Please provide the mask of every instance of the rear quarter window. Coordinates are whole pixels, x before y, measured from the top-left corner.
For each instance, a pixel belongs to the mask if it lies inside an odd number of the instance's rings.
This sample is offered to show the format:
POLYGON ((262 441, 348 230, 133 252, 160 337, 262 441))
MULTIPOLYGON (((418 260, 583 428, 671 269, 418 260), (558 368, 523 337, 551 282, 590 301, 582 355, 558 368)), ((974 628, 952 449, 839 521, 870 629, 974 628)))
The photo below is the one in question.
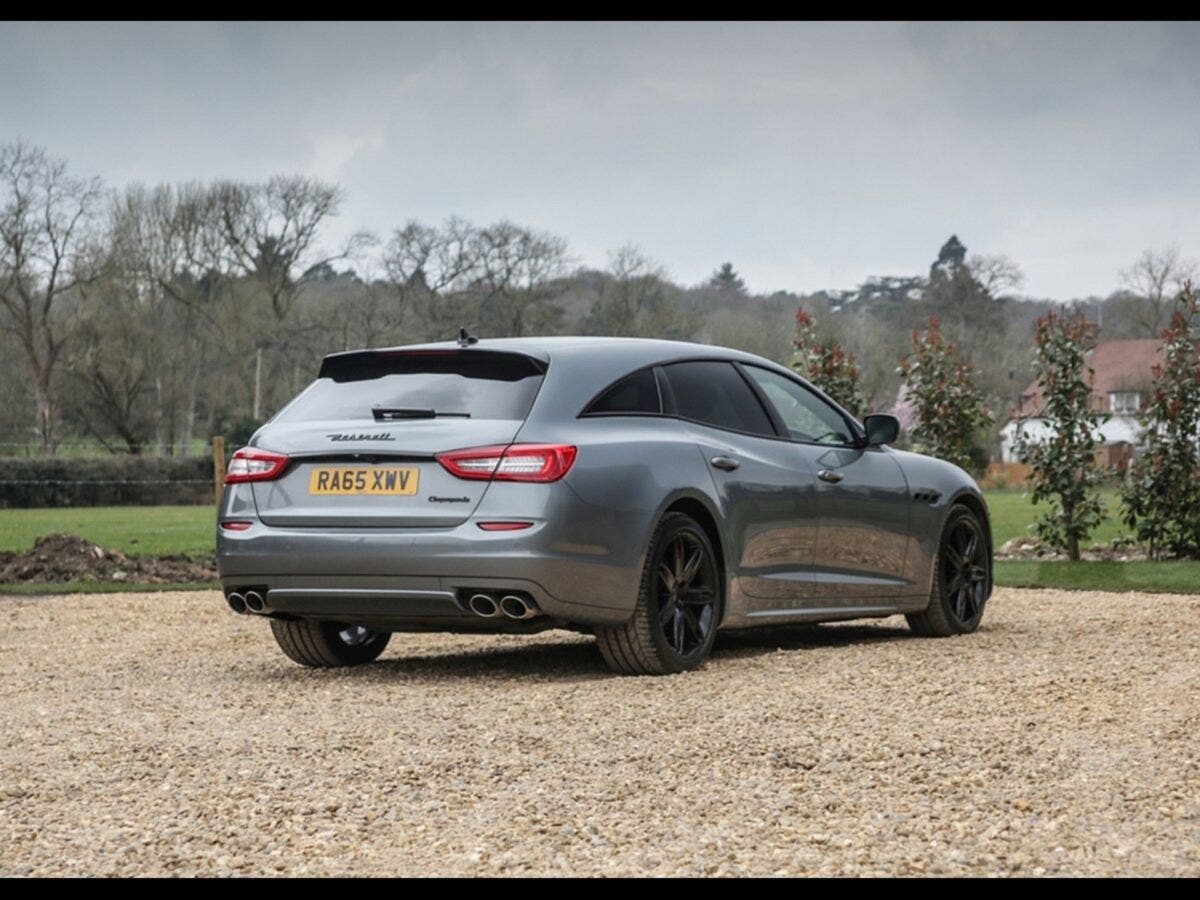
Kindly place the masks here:
POLYGON ((652 369, 644 369, 622 379, 605 391, 585 409, 583 415, 660 414, 662 410, 660 397, 656 379, 652 369))

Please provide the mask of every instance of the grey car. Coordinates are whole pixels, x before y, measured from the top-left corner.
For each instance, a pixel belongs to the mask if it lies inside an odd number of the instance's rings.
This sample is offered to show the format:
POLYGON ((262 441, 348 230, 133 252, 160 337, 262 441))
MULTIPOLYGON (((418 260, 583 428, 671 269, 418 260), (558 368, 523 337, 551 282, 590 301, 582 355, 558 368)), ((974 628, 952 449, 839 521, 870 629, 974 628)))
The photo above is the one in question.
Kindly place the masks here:
POLYGON ((217 526, 218 566, 226 600, 235 612, 265 617, 285 655, 306 666, 341 666, 373 661, 396 631, 519 632, 564 628, 594 633, 606 664, 621 673, 660 674, 695 668, 707 658, 718 629, 904 615, 915 633, 945 637, 976 630, 992 588, 992 540, 986 504, 972 477, 948 462, 893 449, 899 423, 887 414, 857 420, 789 369, 748 353, 697 344, 643 339, 562 337, 481 340, 463 336, 460 341, 332 354, 323 360, 318 377, 255 434, 230 462, 217 526))

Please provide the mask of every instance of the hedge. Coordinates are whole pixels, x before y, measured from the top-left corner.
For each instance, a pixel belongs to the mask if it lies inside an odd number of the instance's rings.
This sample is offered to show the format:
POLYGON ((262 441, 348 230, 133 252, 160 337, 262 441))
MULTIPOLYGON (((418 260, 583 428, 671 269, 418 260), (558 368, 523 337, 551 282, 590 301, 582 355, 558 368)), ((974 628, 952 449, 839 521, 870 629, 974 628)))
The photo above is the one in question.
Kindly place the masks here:
POLYGON ((173 458, 163 457, 112 456, 91 458, 0 458, 0 508, 13 508, 130 505, 193 504, 213 502, 213 466, 211 457, 173 458))

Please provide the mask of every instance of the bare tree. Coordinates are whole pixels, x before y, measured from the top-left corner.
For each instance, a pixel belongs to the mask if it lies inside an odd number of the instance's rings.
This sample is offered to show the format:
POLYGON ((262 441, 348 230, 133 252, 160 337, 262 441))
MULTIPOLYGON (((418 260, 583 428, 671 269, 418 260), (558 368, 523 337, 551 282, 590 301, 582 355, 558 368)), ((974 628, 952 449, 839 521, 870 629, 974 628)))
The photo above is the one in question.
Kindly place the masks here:
POLYGON ((785 323, 779 328, 764 328, 762 319, 746 309, 724 307, 704 316, 702 327, 694 337, 699 341, 743 350, 779 361, 787 360, 792 349, 790 331, 785 323))
POLYGON ((476 286, 481 295, 482 311, 500 335, 519 336, 554 327, 562 311, 548 302, 552 298, 548 282, 562 275, 569 260, 565 238, 534 231, 505 220, 479 230, 475 236, 482 271, 476 286))
POLYGON ((64 303, 100 273, 103 263, 93 244, 95 213, 101 197, 100 180, 68 177, 66 160, 49 157, 44 150, 20 141, 0 147, 0 326, 17 337, 26 357, 36 399, 36 427, 42 454, 53 454, 57 446, 57 401, 53 380, 69 333, 62 316, 64 303))
POLYGON ((1194 260, 1182 258, 1180 247, 1174 245, 1160 250, 1146 249, 1132 266, 1121 271, 1119 275, 1121 285, 1128 293, 1121 298, 1119 314, 1134 321, 1144 337, 1158 337, 1167 324, 1175 300, 1188 280, 1195 278, 1200 270, 1194 260))
POLYGON ((602 284, 600 295, 592 311, 592 328, 601 334, 619 336, 633 336, 638 334, 643 310, 661 291, 661 285, 664 275, 663 269, 633 245, 625 245, 609 253, 608 279, 602 284))
POLYGON ((344 350, 380 346, 394 339, 403 340, 403 336, 399 334, 392 299, 388 285, 377 281, 355 279, 351 284, 333 289, 332 294, 333 304, 326 318, 332 321, 320 327, 320 332, 326 335, 340 335, 339 347, 344 350))
POLYGON ((1025 277, 1018 264, 1007 256, 996 254, 974 254, 968 258, 966 264, 970 273, 978 284, 993 298, 998 298, 1007 292, 1016 290, 1024 283, 1025 277))
POLYGON ((634 245, 625 245, 609 253, 609 266, 587 318, 587 331, 604 335, 673 338, 685 337, 694 325, 692 318, 681 313, 677 297, 678 291, 668 280, 664 269, 634 245))
POLYGON ((27 366, 22 349, 15 336, 6 330, 0 329, 0 456, 28 454, 30 441, 34 433, 29 423, 35 421, 35 405, 28 389, 27 366))
POLYGON ((367 232, 356 232, 337 250, 329 253, 319 244, 321 228, 338 213, 344 194, 339 186, 303 176, 275 176, 265 183, 248 185, 236 182, 220 182, 213 186, 212 196, 220 241, 218 246, 226 268, 244 278, 252 289, 243 295, 252 304, 259 294, 267 300, 277 327, 256 329, 252 401, 253 419, 263 419, 264 353, 269 346, 285 352, 290 341, 296 337, 283 327, 302 288, 334 263, 355 256, 375 241, 367 232))
POLYGON ((568 261, 565 240, 504 221, 482 228, 455 217, 439 228, 411 221, 394 233, 383 253, 382 265, 399 301, 400 312, 408 327, 429 337, 446 336, 452 325, 481 324, 496 334, 516 336, 551 327, 559 311, 547 302, 551 296, 547 283, 562 274, 568 261))
POLYGON ((284 322, 301 287, 324 267, 356 255, 373 241, 366 232, 357 232, 335 252, 325 252, 318 243, 322 226, 338 213, 344 194, 338 186, 302 176, 275 176, 263 185, 221 181, 212 188, 221 252, 229 268, 257 280, 267 299, 276 320, 284 322))
POLYGON ((395 231, 385 248, 381 260, 387 283, 392 287, 398 302, 397 319, 398 325, 419 337, 428 338, 446 335, 456 315, 461 315, 461 303, 455 303, 482 274, 482 249, 477 239, 477 230, 467 221, 453 216, 440 228, 411 221, 395 231))
POLYGON ((67 404, 85 430, 110 449, 109 440, 115 435, 129 454, 140 454, 155 430, 155 408, 153 402, 154 365, 159 359, 152 320, 126 290, 127 282, 122 278, 106 278, 97 283, 97 302, 89 303, 73 327, 73 349, 65 365, 71 389, 67 404))
POLYGON ((150 188, 134 185, 115 198, 110 215, 113 268, 118 272, 129 302, 137 305, 150 326, 146 338, 155 349, 153 379, 156 442, 160 452, 189 453, 194 432, 199 378, 207 359, 215 355, 228 364, 238 359, 238 344, 226 338, 240 331, 236 307, 229 301, 230 279, 223 267, 216 207, 209 187, 195 182, 176 186, 160 185, 150 188))

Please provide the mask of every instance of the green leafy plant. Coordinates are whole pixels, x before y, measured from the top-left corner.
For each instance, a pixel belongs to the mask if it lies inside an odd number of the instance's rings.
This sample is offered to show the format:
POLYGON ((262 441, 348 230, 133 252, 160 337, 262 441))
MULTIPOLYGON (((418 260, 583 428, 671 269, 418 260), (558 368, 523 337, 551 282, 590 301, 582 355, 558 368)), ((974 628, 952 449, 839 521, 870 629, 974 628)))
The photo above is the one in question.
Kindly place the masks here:
POLYGON ((1037 320, 1034 336, 1039 385, 1044 406, 1041 414, 1050 435, 1038 441, 1022 431, 1014 445, 1018 458, 1029 466, 1033 503, 1047 502, 1049 510, 1034 522, 1039 539, 1052 546, 1065 550, 1070 560, 1080 559, 1080 545, 1104 518, 1104 508, 1097 491, 1105 472, 1095 461, 1098 444, 1097 428, 1102 419, 1091 409, 1091 370, 1086 361, 1086 352, 1094 338, 1095 327, 1080 314, 1062 315, 1052 311, 1037 320))
POLYGON ((993 420, 975 383, 975 367, 958 356, 955 345, 944 337, 937 317, 931 317, 924 332, 914 330, 912 334, 913 352, 902 360, 899 368, 917 417, 917 424, 912 433, 913 449, 950 461, 965 469, 977 468, 971 454, 978 432, 993 420))
POLYGON ((1197 442, 1200 431, 1200 360, 1197 356, 1197 336, 1194 323, 1200 312, 1200 302, 1190 281, 1179 295, 1168 326, 1163 332, 1163 362, 1153 368, 1154 379, 1149 401, 1141 415, 1145 447, 1133 462, 1121 491, 1123 517, 1152 556, 1200 557, 1200 479, 1197 470, 1197 442))
POLYGON ((861 374, 855 355, 847 351, 835 340, 822 338, 818 335, 815 320, 805 309, 798 308, 795 317, 796 325, 793 343, 795 349, 791 365, 794 370, 831 397, 853 415, 860 416, 866 407, 860 386, 861 374))

